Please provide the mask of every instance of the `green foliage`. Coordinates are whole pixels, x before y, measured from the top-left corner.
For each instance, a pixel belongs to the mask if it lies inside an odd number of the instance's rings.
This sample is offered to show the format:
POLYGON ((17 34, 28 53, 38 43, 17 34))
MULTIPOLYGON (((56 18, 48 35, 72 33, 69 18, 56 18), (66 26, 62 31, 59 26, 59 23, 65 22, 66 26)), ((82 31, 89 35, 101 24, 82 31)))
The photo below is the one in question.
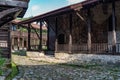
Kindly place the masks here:
POLYGON ((0 75, 2 75, 3 71, 2 67, 4 66, 5 60, 4 58, 0 58, 0 75))
POLYGON ((1 57, 3 52, 1 48, 0 51, 0 59, 1 57))
POLYGON ((24 28, 21 27, 17 30, 23 32, 27 32, 27 30, 28 29, 24 28))
POLYGON ((12 63, 12 71, 10 75, 8 76, 6 80, 12 80, 18 73, 17 65, 16 64, 12 62, 11 65, 12 63))
POLYGON ((21 50, 14 52, 11 54, 21 55, 22 56, 26 56, 26 51, 24 50, 21 50))
POLYGON ((21 20, 22 21, 27 20, 33 17, 29 17, 27 18, 17 18, 17 20, 21 20))
POLYGON ((42 46, 43 51, 44 50, 47 50, 47 46, 42 46))

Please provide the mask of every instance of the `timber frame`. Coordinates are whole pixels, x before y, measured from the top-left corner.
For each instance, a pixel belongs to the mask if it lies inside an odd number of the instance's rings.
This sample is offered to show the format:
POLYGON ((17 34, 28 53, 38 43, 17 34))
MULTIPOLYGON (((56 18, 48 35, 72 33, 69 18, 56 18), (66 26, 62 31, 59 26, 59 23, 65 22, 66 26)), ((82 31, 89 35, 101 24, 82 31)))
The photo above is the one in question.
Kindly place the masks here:
MULTIPOLYGON (((86 1, 68 6, 63 8, 52 11, 45 14, 39 15, 30 19, 21 22, 18 24, 29 24, 33 22, 46 22, 48 30, 48 32, 47 47, 48 51, 62 52, 72 53, 77 53, 100 54, 119 55, 120 53, 120 38, 119 40, 120 34, 120 23, 119 16, 120 9, 119 11, 120 5, 119 7, 120 0, 86 0, 86 1), (99 11, 98 12, 98 13, 95 12, 99 11)), ((30 44, 30 41, 28 41, 28 44, 30 44)), ((30 33, 30 31, 27 32, 30 33)), ((29 45, 28 45, 29 47, 31 46, 29 45)), ((41 37, 42 39, 42 34, 41 37)))
POLYGON ((29 0, 0 0, 0 56, 7 58, 10 58, 11 56, 11 37, 10 33, 11 35, 10 31, 10 28, 11 24, 9 22, 17 17, 23 17, 28 7, 28 4, 29 0))

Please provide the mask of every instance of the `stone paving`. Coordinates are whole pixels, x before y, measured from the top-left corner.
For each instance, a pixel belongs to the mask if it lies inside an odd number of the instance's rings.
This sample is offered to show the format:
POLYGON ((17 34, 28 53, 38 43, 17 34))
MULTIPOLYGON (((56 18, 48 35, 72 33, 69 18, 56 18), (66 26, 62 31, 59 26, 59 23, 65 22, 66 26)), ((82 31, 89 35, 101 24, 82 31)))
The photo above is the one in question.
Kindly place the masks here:
MULTIPOLYGON (((32 60, 29 58, 25 56, 12 55, 12 60, 18 65, 19 73, 13 80, 120 80, 120 66, 108 65, 97 65, 91 66, 89 65, 85 66, 82 64, 81 66, 73 65, 59 64, 51 62, 50 63, 48 58, 48 61, 45 61, 40 60, 38 61, 32 60)), ((47 58, 45 59, 47 60, 47 58)), ((54 58, 53 60, 55 60, 54 58)))

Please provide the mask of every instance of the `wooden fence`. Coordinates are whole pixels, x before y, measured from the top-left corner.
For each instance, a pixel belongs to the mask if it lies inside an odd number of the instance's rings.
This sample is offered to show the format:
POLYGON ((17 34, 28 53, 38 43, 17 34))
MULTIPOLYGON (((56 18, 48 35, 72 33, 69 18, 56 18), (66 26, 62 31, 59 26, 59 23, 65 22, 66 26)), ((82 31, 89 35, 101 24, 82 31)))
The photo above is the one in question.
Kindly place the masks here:
MULTIPOLYGON (((107 43, 92 43, 91 48, 91 53, 100 54, 102 54, 107 53, 112 54, 112 45, 111 45, 107 43)), ((73 44, 72 47, 72 53, 88 53, 88 45, 86 44, 73 44)), ((57 52, 69 52, 69 45, 67 44, 58 44, 57 48, 57 52)), ((116 53, 120 53, 120 43, 117 43, 116 46, 116 53)))

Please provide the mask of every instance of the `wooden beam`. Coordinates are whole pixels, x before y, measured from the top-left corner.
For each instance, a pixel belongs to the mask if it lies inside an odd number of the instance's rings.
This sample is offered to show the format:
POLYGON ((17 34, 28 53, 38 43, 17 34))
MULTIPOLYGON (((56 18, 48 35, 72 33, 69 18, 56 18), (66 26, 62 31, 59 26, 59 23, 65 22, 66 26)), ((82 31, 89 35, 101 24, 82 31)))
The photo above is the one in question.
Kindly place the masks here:
POLYGON ((31 31, 30 26, 32 25, 28 24, 28 51, 31 50, 31 44, 30 46, 31 38, 31 31))
POLYGON ((112 3, 112 20, 113 26, 112 24, 113 28, 113 32, 112 30, 113 37, 112 40, 113 38, 112 43, 112 49, 113 53, 116 53, 116 31, 115 30, 116 26, 115 13, 115 1, 113 0, 112 3))
POLYGON ((40 38, 39 34, 38 33, 35 28, 31 27, 35 32, 38 38, 40 38))
POLYGON ((69 14, 69 31, 70 29, 69 38, 69 53, 72 53, 72 14, 69 14))
POLYGON ((88 48, 88 53, 91 53, 91 42, 92 44, 91 37, 91 16, 90 9, 88 9, 87 13, 88 17, 87 15, 88 21, 87 19, 88 29, 88 42, 87 40, 88 48))

